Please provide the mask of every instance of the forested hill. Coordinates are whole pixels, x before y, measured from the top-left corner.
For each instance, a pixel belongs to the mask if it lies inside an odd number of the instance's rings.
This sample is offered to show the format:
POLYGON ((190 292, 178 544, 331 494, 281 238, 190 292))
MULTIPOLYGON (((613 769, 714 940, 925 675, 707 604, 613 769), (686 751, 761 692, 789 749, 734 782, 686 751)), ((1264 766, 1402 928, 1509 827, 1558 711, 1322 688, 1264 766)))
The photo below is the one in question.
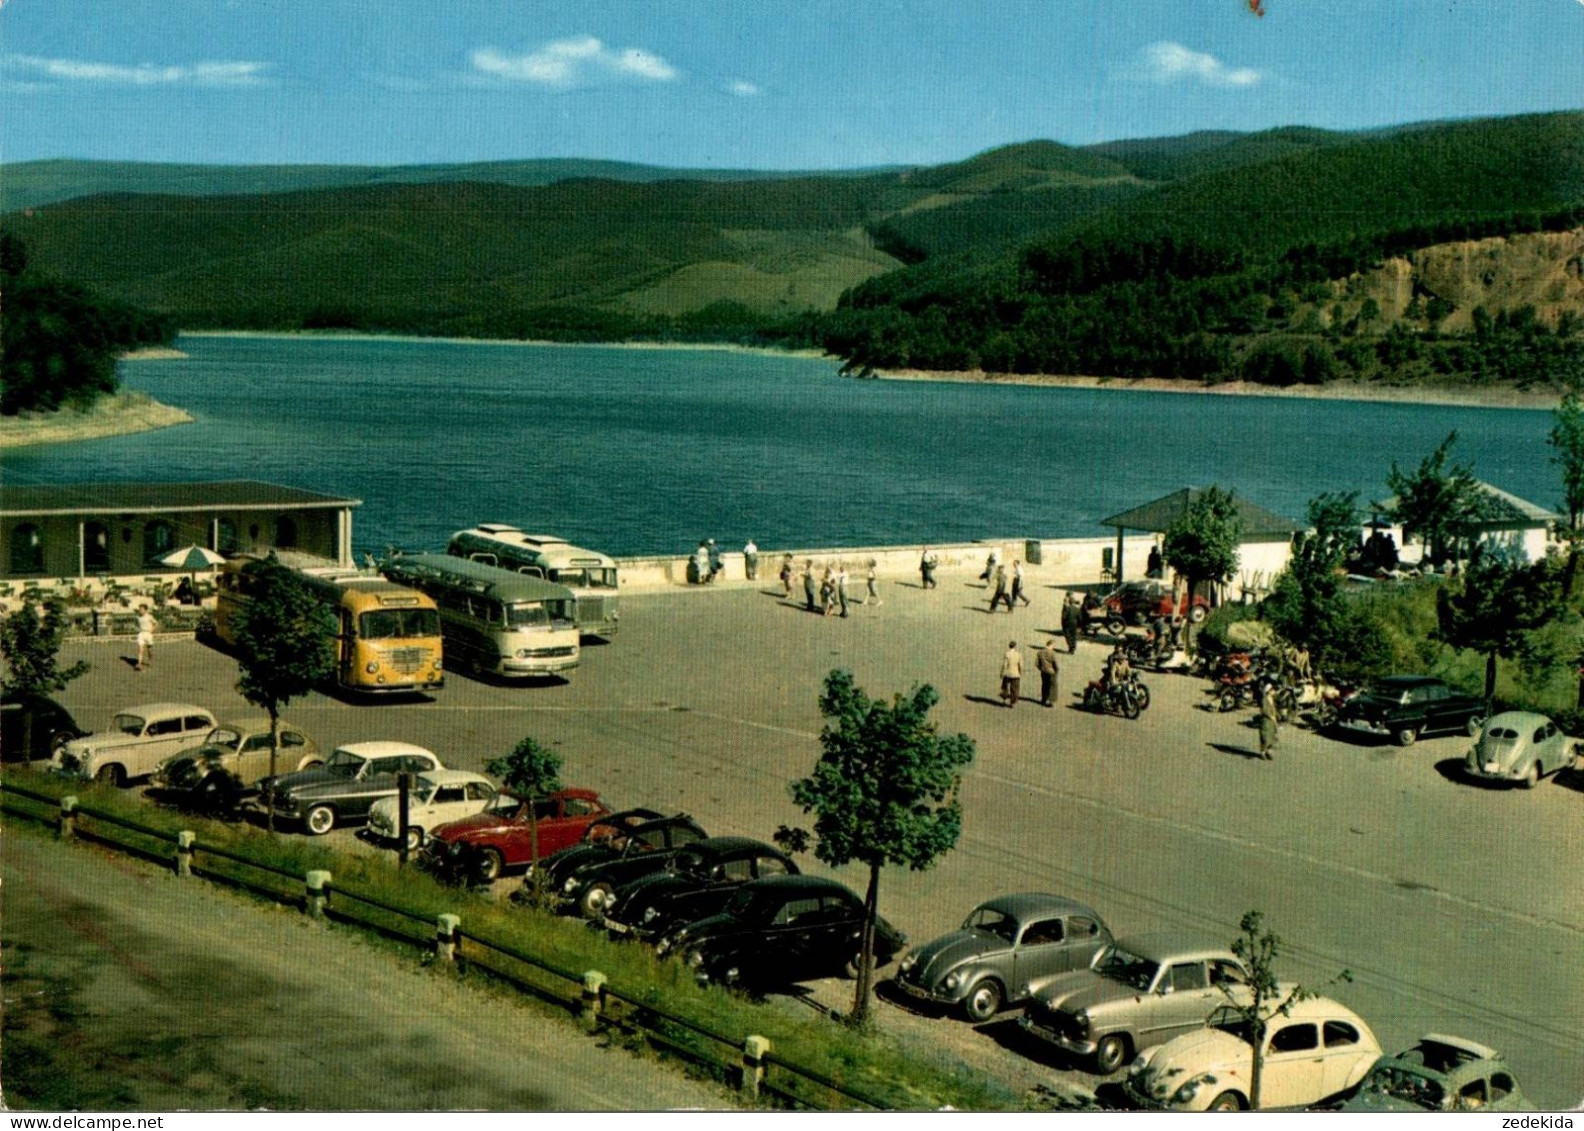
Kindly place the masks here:
POLYGON ((1035 140, 933 168, 802 175, 670 171, 608 163, 529 162, 380 169, 320 167, 238 170, 45 162, 0 168, 10 207, 27 191, 36 203, 0 220, 48 270, 195 328, 333 328, 510 337, 780 340, 823 343, 855 368, 906 367, 1296 381, 1340 376, 1584 382, 1579 363, 1584 277, 1584 113, 1561 113, 1346 133, 1294 127, 1251 134, 1208 132, 1077 148, 1035 140))

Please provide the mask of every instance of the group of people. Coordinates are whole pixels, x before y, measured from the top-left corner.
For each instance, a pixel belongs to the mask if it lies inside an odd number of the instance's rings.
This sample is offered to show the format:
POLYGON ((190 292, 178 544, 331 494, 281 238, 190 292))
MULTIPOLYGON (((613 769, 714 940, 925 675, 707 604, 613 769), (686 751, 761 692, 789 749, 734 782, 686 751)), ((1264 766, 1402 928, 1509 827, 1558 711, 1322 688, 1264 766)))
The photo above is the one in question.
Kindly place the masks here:
MULTIPOLYGON (((710 584, 723 572, 722 554, 714 538, 708 538, 700 541, 688 564, 689 582, 696 584, 710 584)), ((745 575, 749 581, 757 579, 759 556, 758 547, 751 537, 743 547, 745 575)))
POLYGON ((1017 604, 1029 605, 1030 601, 1024 591, 1020 560, 1012 561, 1010 576, 1004 565, 995 564, 995 556, 992 551, 986 573, 983 578, 990 581, 993 590, 990 602, 990 612, 995 612, 998 606, 1004 602, 1008 613, 1012 612, 1017 604))
MULTIPOLYGON (((877 589, 877 559, 869 559, 865 576, 866 591, 862 601, 852 602, 849 597, 849 574, 844 564, 826 565, 817 581, 813 559, 806 559, 800 575, 807 611, 821 612, 823 616, 849 617, 849 606, 853 603, 878 606, 883 604, 877 589)), ((783 559, 780 575, 785 598, 790 601, 793 596, 793 562, 790 554, 783 559)))
MULTIPOLYGON (((1040 679, 1040 704, 1047 709, 1055 705, 1059 675, 1059 665, 1053 638, 1048 640, 1035 652, 1035 667, 1040 679)), ((1016 641, 1010 641, 1002 660, 1000 697, 1007 708, 1015 708, 1020 698, 1023 658, 1016 641)))

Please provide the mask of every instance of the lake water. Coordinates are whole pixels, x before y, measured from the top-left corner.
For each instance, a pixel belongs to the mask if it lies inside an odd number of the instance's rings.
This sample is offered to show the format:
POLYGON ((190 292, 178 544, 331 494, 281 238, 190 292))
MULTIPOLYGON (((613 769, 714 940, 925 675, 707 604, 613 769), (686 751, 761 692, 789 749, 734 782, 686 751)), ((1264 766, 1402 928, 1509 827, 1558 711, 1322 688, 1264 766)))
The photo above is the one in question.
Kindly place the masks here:
POLYGON ((684 553, 711 535, 733 550, 751 535, 765 549, 1105 534, 1097 520, 1189 485, 1220 484, 1279 514, 1301 520, 1307 500, 1322 490, 1360 490, 1365 502, 1383 497, 1390 464, 1415 465, 1452 429, 1459 430, 1458 452, 1484 480, 1554 509, 1562 491, 1545 439, 1553 421, 1549 412, 1138 392, 850 380, 827 360, 719 351, 504 345, 403 340, 189 337, 178 342, 188 360, 123 363, 125 384, 192 412, 196 423, 152 433, 7 453, 1 465, 8 484, 256 478, 364 500, 353 517, 356 549, 441 548, 452 531, 482 521, 506 521, 619 554, 684 553))

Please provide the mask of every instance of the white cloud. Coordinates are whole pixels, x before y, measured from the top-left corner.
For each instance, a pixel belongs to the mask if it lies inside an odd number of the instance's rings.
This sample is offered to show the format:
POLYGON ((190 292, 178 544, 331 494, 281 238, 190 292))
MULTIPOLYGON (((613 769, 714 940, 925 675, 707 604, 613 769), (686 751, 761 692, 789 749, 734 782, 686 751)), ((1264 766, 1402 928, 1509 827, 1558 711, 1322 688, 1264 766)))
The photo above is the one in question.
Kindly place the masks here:
POLYGON ((179 85, 210 86, 256 86, 262 84, 270 63, 242 61, 206 61, 182 65, 165 65, 142 63, 129 65, 22 55, 12 55, 3 59, 7 69, 18 70, 56 80, 134 86, 179 85))
POLYGON ((761 88, 755 83, 745 80, 733 80, 728 82, 725 88, 728 93, 740 97, 755 97, 762 93, 761 88))
POLYGON ((579 36, 549 42, 527 54, 509 55, 489 46, 472 52, 471 61, 476 70, 496 78, 562 89, 592 85, 602 80, 670 81, 678 77, 677 69, 660 56, 637 48, 611 49, 594 36, 579 36))
POLYGON ((1249 87, 1260 83, 1264 76, 1256 69, 1244 67, 1230 67, 1212 55, 1190 49, 1180 44, 1167 41, 1149 45, 1141 52, 1144 75, 1152 81, 1163 83, 1194 81, 1216 87, 1249 87))

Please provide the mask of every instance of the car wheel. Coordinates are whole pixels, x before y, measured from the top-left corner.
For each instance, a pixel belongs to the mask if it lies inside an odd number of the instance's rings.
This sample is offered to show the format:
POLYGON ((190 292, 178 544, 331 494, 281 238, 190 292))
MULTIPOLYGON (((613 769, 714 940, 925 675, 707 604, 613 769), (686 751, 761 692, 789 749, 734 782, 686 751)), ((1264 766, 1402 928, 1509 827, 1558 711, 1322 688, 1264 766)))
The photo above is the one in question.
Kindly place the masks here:
POLYGON ((231 783, 221 774, 215 773, 204 779, 198 789, 198 800, 203 809, 211 811, 227 811, 234 806, 234 798, 231 783))
POLYGON ((1126 632, 1126 624, 1120 617, 1110 617, 1105 622, 1105 628, 1108 633, 1115 637, 1123 637, 1126 632))
POLYGON ((424 832, 421 828, 409 827, 406 837, 406 848, 408 852, 414 852, 420 849, 424 840, 424 832))
POLYGON ((1128 1061, 1129 1043, 1127 1037, 1121 1034, 1112 1034, 1105 1037, 1098 1043, 1094 1057, 1095 1069, 1102 1075, 1109 1075, 1119 1070, 1128 1061))
POLYGON ((1466 734, 1471 738, 1478 737, 1484 722, 1484 717, 1479 715, 1469 716, 1469 718, 1466 723, 1466 734))
POLYGON ((95 775, 95 779, 98 783, 118 788, 124 787, 126 781, 123 767, 118 764, 112 764, 101 767, 95 775))
POLYGON ((580 913, 584 919, 595 920, 601 918, 605 909, 611 904, 614 893, 612 886, 605 882, 595 882, 587 887, 580 896, 578 904, 580 913))
POLYGON ((1410 726, 1401 728, 1396 731, 1394 737, 1397 745, 1405 747, 1412 745, 1416 740, 1418 736, 1418 729, 1410 726))
POLYGON ((973 985, 966 996, 963 1003, 964 1013, 969 1021, 975 1023, 983 1023, 991 1020, 1000 1010, 1004 1001, 1004 993, 999 983, 994 978, 985 978, 973 985))
POLYGON ((1188 614, 1188 618, 1190 622, 1197 624, 1205 620, 1207 613, 1205 607, 1196 604, 1191 606, 1188 614))
POLYGON ((1237 1092, 1228 1090, 1217 1095, 1212 1101, 1207 1110, 1213 1112, 1231 1112, 1244 1110, 1245 1104, 1242 1096, 1237 1092))
POLYGON ((502 855, 498 850, 491 848, 484 848, 479 852, 476 863, 476 874, 482 882, 492 882, 499 878, 504 868, 504 860, 502 855))
POLYGON ((306 831, 311 835, 319 836, 327 833, 335 826, 335 812, 329 805, 317 805, 310 808, 303 818, 303 825, 306 831))
POLYGON ((74 737, 71 732, 65 731, 58 731, 52 735, 49 746, 51 753, 58 751, 66 745, 74 737))
POLYGON ((1234 711, 1238 705, 1239 697, 1236 691, 1230 688, 1222 691, 1218 699, 1219 710, 1224 713, 1234 711))
POLYGON ((1540 781, 1541 775, 1540 766, 1538 762, 1531 762, 1531 763, 1522 781, 1522 786, 1526 789, 1532 789, 1536 787, 1540 781))

